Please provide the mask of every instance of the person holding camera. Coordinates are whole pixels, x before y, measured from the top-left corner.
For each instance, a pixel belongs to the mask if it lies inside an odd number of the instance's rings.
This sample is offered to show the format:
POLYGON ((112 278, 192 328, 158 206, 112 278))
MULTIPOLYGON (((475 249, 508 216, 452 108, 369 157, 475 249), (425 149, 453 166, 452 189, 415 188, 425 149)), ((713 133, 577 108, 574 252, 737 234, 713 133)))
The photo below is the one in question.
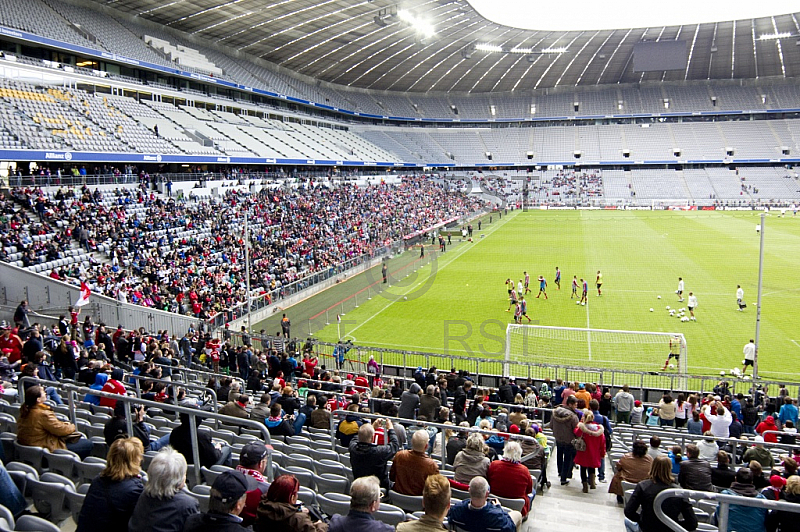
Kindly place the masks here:
POLYGON ((280 404, 276 402, 270 406, 270 415, 264 422, 271 436, 295 436, 294 416, 288 415, 284 415, 280 404))
MULTIPOLYGON (((197 441, 200 462, 200 466, 210 467, 214 465, 231 465, 231 448, 227 443, 213 442, 210 430, 195 430, 197 441)), ((189 414, 181 413, 180 417, 181 425, 175 427, 170 435, 169 442, 172 447, 184 456, 188 464, 194 464, 194 459, 192 449, 190 418, 189 414)), ((200 427, 203 420, 200 416, 195 416, 196 427, 200 427)))
POLYGON ((150 441, 150 429, 144 421, 145 415, 145 406, 136 404, 130 405, 132 421, 133 434, 129 435, 127 431, 126 413, 127 403, 118 401, 114 410, 114 417, 105 424, 104 431, 104 437, 107 444, 110 447, 116 439, 134 437, 141 441, 145 450, 158 451, 165 446, 169 444, 170 435, 168 434, 163 436, 157 440, 150 441))
POLYGON ((461 501, 451 507, 448 516, 451 525, 455 524, 458 528, 467 532, 478 532, 486 530, 497 530, 501 532, 515 532, 522 523, 522 515, 519 511, 513 510, 506 512, 501 506, 497 499, 489 498, 489 484, 483 476, 476 476, 469 482, 469 490, 470 498, 461 501))
POLYGON ((354 477, 356 478, 375 476, 379 481, 381 486, 387 490, 391 488, 388 472, 388 461, 392 459, 399 450, 400 446, 391 420, 380 418, 373 424, 365 423, 359 427, 356 440, 351 441, 349 447, 351 463, 354 477), (378 445, 375 441, 376 429, 384 430, 388 441, 387 445, 378 445))

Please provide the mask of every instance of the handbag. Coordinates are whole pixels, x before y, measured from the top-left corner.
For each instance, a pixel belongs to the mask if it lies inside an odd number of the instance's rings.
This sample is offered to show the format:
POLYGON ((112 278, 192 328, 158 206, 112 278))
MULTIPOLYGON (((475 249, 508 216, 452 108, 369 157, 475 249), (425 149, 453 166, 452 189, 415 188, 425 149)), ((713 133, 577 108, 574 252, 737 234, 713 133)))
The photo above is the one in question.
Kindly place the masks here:
POLYGON ((581 437, 575 438, 571 441, 572 446, 574 447, 576 451, 581 452, 585 451, 586 449, 586 442, 583 438, 582 435, 581 437))
POLYGON ((83 434, 77 431, 65 436, 62 437, 62 441, 66 444, 70 444, 78 442, 83 436, 83 434))

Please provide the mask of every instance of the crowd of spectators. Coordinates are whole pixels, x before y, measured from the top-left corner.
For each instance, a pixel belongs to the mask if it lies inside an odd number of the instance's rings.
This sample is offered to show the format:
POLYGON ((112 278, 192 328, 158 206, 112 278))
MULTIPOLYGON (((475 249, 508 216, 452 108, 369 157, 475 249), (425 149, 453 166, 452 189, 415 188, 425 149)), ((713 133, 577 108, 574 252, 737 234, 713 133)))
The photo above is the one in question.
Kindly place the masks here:
MULTIPOLYGON (((447 517, 467 531, 494 528, 511 531, 528 515, 536 492, 536 471, 546 472, 550 447, 543 431, 552 431, 557 453, 557 468, 562 485, 568 485, 577 464, 584 494, 605 480, 606 457, 615 428, 628 422, 639 406, 626 385, 615 396, 597 383, 501 378, 497 388, 479 386, 467 371, 416 368, 409 380, 386 378, 376 362, 374 372, 356 374, 326 366, 327 359, 316 358, 313 343, 292 340, 287 322, 286 337, 255 338, 238 347, 227 340, 220 344, 220 370, 206 385, 216 393, 220 413, 263 423, 276 441, 316 428, 331 430, 332 410, 348 411, 334 420, 337 443, 348 450, 354 479, 350 513, 325 523, 296 508, 299 482, 287 474, 268 484, 265 473, 267 449, 256 440, 239 451, 238 474, 212 488, 209 512, 198 514, 195 500, 180 495, 187 464, 194 463, 188 415, 179 415, 180 424, 159 438, 151 436, 144 409, 135 409, 129 438, 124 402, 102 397, 95 405, 115 409, 103 432, 110 451, 107 472, 89 490, 96 505, 99 489, 110 492, 131 521, 159 515, 160 522, 182 524, 191 530, 238 530, 237 526, 253 526, 255 530, 321 530, 372 524, 384 490, 429 500, 455 489, 466 493, 468 502, 439 511, 426 505, 425 518, 399 526, 400 530, 432 527, 447 517), (131 474, 144 451, 161 451, 148 470, 148 484, 131 474), (525 503, 518 514, 500 508, 491 498, 520 499, 525 503), (438 455, 453 467, 453 477, 439 481, 438 455), (243 387, 228 375, 242 373, 242 367, 250 374, 243 387)), ((711 394, 672 398, 668 393, 639 422, 668 418, 690 435, 688 420, 696 414, 705 430, 690 444, 662 449, 660 438, 633 442, 631 451, 618 460, 608 490, 621 501, 625 496, 623 482, 637 484, 624 509, 629 530, 659 530, 651 505, 659 491, 677 484, 687 489, 796 502, 800 499, 797 471, 800 451, 778 457, 765 446, 766 440, 792 445, 797 408, 783 387, 773 399, 763 390, 746 398, 732 392, 722 381, 711 394), (730 437, 747 436, 737 410, 759 436, 741 443, 725 441, 730 437), (736 471, 733 461, 747 464, 736 471)), ((52 381, 68 378, 110 393, 126 394, 126 378, 119 366, 133 365, 135 374, 152 378, 141 381, 142 398, 165 402, 175 397, 182 406, 198 407, 198 401, 168 379, 177 366, 200 362, 210 343, 206 335, 190 330, 179 339, 165 331, 106 331, 105 325, 71 317, 52 330, 31 323, 22 304, 13 329, 7 325, 3 334, 19 338, 18 369, 44 371, 52 381), (71 378, 58 356, 64 345, 73 364, 71 378)), ((93 449, 90 441, 75 432, 75 425, 58 420, 48 402, 59 403, 43 386, 31 385, 25 389, 16 439, 22 444, 72 450, 83 458, 93 449)), ((197 432, 200 466, 209 468, 232 463, 232 447, 214 439, 211 432, 197 432)), ((781 512, 737 510, 731 512, 732 523, 757 522, 769 527, 788 518, 781 512)), ((694 515, 678 500, 665 505, 665 511, 691 529, 694 515)), ((115 510, 101 519, 125 521, 115 510)), ((545 473, 538 479, 543 490, 550 486, 545 473)), ((78 530, 95 530, 87 521, 78 530)), ((153 530, 138 523, 127 528, 153 530)))
POLYGON ((123 301, 205 319, 246 300, 244 221, 247 216, 250 232, 250 282, 253 293, 280 297, 282 287, 324 270, 336 270, 349 260, 373 255, 402 237, 448 219, 467 215, 481 208, 481 201, 421 177, 405 177, 398 186, 386 184, 363 186, 348 182, 332 186, 304 182, 302 187, 290 189, 274 187, 254 194, 228 192, 217 201, 178 200, 150 192, 143 185, 138 189, 120 189, 104 193, 97 189, 60 189, 48 196, 42 188, 17 188, 0 198, 1 213, 0 226, 1 259, 8 260, 7 246, 21 252, 23 265, 28 266, 63 258, 75 241, 91 258, 50 270, 50 277, 75 283, 85 281, 92 291, 123 301), (34 241, 35 234, 48 237, 34 241))

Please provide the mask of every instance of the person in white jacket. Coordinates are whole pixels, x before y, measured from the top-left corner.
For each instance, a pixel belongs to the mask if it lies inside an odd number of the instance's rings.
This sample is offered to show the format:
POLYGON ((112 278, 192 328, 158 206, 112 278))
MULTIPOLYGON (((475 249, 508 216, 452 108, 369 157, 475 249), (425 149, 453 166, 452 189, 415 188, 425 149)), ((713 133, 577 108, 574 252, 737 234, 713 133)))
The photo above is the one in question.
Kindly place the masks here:
POLYGON ((711 431, 707 431, 703 434, 704 438, 702 440, 695 442, 700 452, 699 459, 711 462, 716 460, 717 453, 719 452, 719 448, 711 431))
POLYGON ((715 408, 712 408, 712 405, 707 405, 703 407, 702 412, 706 419, 711 424, 710 431, 717 438, 729 438, 729 427, 732 421, 732 417, 730 411, 721 404, 717 403, 715 408))

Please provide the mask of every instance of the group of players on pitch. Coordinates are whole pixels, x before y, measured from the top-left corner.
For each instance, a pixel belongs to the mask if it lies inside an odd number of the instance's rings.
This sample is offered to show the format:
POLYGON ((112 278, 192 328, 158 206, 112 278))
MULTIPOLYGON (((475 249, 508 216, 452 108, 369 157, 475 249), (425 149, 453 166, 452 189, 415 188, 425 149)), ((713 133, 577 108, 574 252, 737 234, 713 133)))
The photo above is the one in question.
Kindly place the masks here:
MULTIPOLYGON (((508 292, 509 304, 506 312, 510 312, 512 307, 514 308, 514 323, 522 323, 522 318, 527 318, 530 323, 532 321, 527 312, 527 302, 524 296, 533 291, 529 288, 530 282, 530 275, 525 270, 523 279, 519 280, 515 288, 514 281, 508 277, 505 283, 508 292)), ((588 287, 588 282, 582 278, 578 280, 577 276, 573 276, 572 285, 572 291, 570 299, 577 299, 576 304, 585 305, 587 301, 588 287), (581 288, 581 295, 578 300, 578 293, 579 283, 581 288)), ((543 275, 538 276, 539 286, 539 292, 535 298, 539 298, 543 295, 545 300, 548 300, 547 289, 547 282, 543 275)), ((602 286, 603 282, 602 273, 598 270, 596 280, 597 295, 602 296, 602 286)), ((557 266, 556 269, 554 283, 559 291, 560 290, 561 280, 561 271, 557 266)))

